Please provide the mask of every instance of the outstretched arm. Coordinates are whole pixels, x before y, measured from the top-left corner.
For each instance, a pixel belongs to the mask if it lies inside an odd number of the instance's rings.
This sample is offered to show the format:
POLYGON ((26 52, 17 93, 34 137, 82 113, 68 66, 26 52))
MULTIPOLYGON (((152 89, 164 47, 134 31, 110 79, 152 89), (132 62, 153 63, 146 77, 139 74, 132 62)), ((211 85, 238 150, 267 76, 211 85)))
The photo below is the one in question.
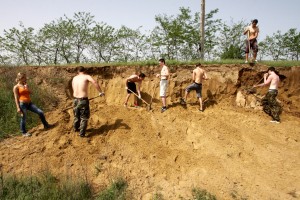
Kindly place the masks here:
POLYGON ((260 84, 255 85, 252 87, 261 87, 267 85, 272 81, 272 77, 267 75, 269 74, 267 73, 265 74, 264 75, 264 82, 260 84))
POLYGON ((104 94, 102 91, 102 90, 99 84, 90 76, 88 76, 88 80, 93 84, 99 93, 100 96, 103 96, 104 94))

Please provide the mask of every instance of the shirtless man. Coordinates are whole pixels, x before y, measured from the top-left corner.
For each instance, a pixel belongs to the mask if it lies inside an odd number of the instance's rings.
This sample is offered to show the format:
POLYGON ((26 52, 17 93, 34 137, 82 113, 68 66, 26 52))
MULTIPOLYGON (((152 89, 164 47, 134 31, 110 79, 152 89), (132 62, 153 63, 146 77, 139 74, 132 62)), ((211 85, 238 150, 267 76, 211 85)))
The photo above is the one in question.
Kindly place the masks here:
POLYGON ((257 62, 257 58, 256 60, 258 50, 257 37, 258 37, 259 29, 257 25, 258 21, 259 20, 255 19, 252 21, 252 25, 246 27, 243 34, 245 35, 248 34, 248 36, 245 51, 246 56, 246 60, 245 63, 248 63, 248 59, 249 51, 250 48, 253 50, 253 59, 256 63, 257 62), (248 46, 250 45, 250 47, 248 46))
POLYGON ((272 120, 269 122, 276 123, 280 123, 280 119, 279 116, 281 112, 281 108, 280 104, 276 101, 276 97, 278 94, 278 87, 280 80, 279 76, 277 75, 274 67, 269 67, 268 70, 268 72, 264 74, 264 83, 263 83, 256 85, 252 86, 255 87, 261 87, 266 85, 270 85, 269 88, 268 92, 262 100, 263 109, 266 113, 272 117, 272 120))
POLYGON ((197 64, 195 69, 193 70, 192 79, 193 83, 186 88, 185 93, 185 98, 183 99, 181 99, 181 104, 186 104, 186 102, 188 95, 191 90, 195 90, 197 95, 197 97, 199 100, 199 102, 200 106, 199 111, 203 112, 202 97, 202 81, 204 80, 208 80, 207 75, 205 70, 201 68, 201 63, 197 64))
POLYGON ((101 89, 98 83, 89 75, 85 74, 85 69, 83 66, 79 66, 77 70, 78 74, 73 78, 72 83, 73 95, 74 99, 73 103, 74 109, 73 107, 74 115, 74 130, 77 132, 81 132, 78 134, 82 137, 85 137, 85 133, 87 126, 88 120, 90 116, 90 112, 88 94, 88 86, 90 81, 95 87, 99 93, 99 96, 103 96, 104 94, 101 89))
MULTIPOLYGON (((125 100, 124 105, 126 107, 131 94, 133 92, 139 96, 139 100, 141 97, 140 89, 141 85, 141 84, 145 77, 146 77, 145 74, 141 73, 138 75, 132 75, 126 79, 125 87, 127 91, 127 95, 125 100), (136 88, 136 84, 134 83, 138 83, 138 88, 136 88)), ((134 105, 137 106, 138 106, 136 97, 135 96, 134 105)))
POLYGON ((157 78, 160 78, 160 98, 161 96, 163 107, 162 105, 161 112, 163 112, 167 110, 166 103, 166 95, 168 84, 168 80, 170 75, 168 67, 165 64, 165 58, 164 60, 163 58, 159 60, 159 66, 163 68, 161 68, 161 73, 156 75, 157 78))

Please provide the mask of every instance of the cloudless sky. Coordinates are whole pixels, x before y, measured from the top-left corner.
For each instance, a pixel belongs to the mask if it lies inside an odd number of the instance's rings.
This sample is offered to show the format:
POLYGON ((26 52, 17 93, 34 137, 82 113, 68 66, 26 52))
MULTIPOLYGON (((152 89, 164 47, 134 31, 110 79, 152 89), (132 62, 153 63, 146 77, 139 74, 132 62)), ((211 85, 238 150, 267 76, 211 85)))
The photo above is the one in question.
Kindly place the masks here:
MULTIPOLYGON (((1 13, 0 28, 0 35, 3 35, 4 29, 7 30, 14 27, 19 28, 19 22, 23 22, 25 27, 32 27, 37 30, 44 26, 44 24, 57 20, 65 15, 69 18, 73 18, 75 12, 87 12, 94 16, 97 22, 104 22, 115 28, 119 28, 123 25, 136 30, 140 25, 144 31, 151 30, 156 26, 155 15, 163 14, 176 16, 179 12, 180 7, 190 8, 193 14, 200 11, 201 7, 201 0, 0 0, 0 9, 1 13)), ((243 20, 250 23, 251 19, 257 18, 259 22, 260 32, 260 38, 264 39, 266 35, 271 35, 279 30, 284 33, 291 28, 297 28, 298 33, 300 30, 300 16, 299 12, 300 4, 300 0, 210 0, 206 0, 206 13, 214 9, 218 8, 219 12, 215 15, 215 19, 221 19, 230 25, 231 21, 236 22, 243 20)))

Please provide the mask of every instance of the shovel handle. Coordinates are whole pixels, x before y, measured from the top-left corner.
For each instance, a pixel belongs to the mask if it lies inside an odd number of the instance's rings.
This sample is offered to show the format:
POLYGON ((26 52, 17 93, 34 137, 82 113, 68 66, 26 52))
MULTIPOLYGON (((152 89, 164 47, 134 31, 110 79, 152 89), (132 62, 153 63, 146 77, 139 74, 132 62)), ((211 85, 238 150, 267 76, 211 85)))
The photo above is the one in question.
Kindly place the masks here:
MULTIPOLYGON (((128 90, 134 94, 135 96, 139 98, 139 96, 131 90, 129 88, 126 90, 128 90)), ((149 102, 148 104, 144 99, 140 98, 143 102, 149 106, 149 102)))
MULTIPOLYGON (((70 106, 62 110, 64 111, 68 110, 74 107, 72 106, 70 106)), ((101 96, 96 96, 91 98, 87 99, 89 100, 92 100, 101 96)))

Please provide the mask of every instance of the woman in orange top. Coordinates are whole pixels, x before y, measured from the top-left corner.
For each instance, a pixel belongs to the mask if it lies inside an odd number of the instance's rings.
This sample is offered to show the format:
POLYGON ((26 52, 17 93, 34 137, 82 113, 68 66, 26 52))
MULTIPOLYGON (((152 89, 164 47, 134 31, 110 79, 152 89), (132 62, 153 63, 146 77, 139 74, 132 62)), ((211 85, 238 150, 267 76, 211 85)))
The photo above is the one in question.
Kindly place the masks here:
POLYGON ((30 95, 31 92, 26 82, 26 75, 23 73, 18 73, 17 76, 16 80, 17 84, 14 86, 13 91, 16 105, 17 109, 17 112, 21 114, 21 118, 20 127, 23 136, 31 136, 31 134, 27 133, 26 128, 26 120, 27 110, 29 110, 39 115, 40 118, 43 124, 45 129, 50 128, 50 126, 46 120, 43 111, 41 110, 35 105, 31 102, 30 95))

